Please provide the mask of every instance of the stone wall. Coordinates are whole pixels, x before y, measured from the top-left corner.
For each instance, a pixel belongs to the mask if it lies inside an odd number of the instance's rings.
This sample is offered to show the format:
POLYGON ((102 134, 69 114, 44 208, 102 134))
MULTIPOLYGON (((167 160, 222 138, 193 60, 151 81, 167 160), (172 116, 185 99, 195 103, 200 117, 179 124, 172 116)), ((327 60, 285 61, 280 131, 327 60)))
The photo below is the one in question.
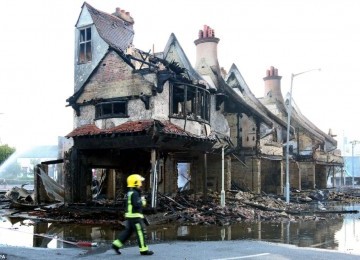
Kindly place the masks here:
MULTIPOLYGON (((222 163, 221 154, 217 155, 218 154, 209 154, 207 160, 208 163, 207 168, 207 186, 209 190, 220 192, 222 188, 222 163)), ((230 189, 231 187, 231 162, 230 157, 226 156, 225 155, 224 162, 224 189, 225 191, 230 189)))
POLYGON ((256 193, 260 193, 261 189, 261 179, 260 175, 261 169, 261 162, 259 158, 246 157, 244 163, 236 159, 232 159, 231 166, 232 164, 232 181, 241 188, 245 190, 250 190, 256 193))
POLYGON ((320 189, 324 189, 327 188, 327 177, 329 172, 331 173, 330 176, 332 176, 334 166, 328 166, 316 164, 314 167, 315 167, 315 184, 314 188, 320 189))
POLYGON ((267 193, 276 194, 281 194, 282 192, 282 168, 281 161, 262 159, 261 162, 261 191, 263 191, 267 193))
POLYGON ((298 189, 313 189, 315 186, 315 164, 312 162, 298 162, 300 174, 300 179, 299 181, 294 183, 299 185, 295 187, 298 189), (301 182, 300 183, 300 184, 297 183, 301 182))
MULTIPOLYGON (((300 172, 299 167, 300 167, 298 163, 294 161, 290 161, 289 164, 289 180, 290 188, 301 189, 301 183, 300 172)), ((284 176, 284 182, 286 186, 286 173, 284 176)), ((285 170, 286 172, 286 169, 285 170)))

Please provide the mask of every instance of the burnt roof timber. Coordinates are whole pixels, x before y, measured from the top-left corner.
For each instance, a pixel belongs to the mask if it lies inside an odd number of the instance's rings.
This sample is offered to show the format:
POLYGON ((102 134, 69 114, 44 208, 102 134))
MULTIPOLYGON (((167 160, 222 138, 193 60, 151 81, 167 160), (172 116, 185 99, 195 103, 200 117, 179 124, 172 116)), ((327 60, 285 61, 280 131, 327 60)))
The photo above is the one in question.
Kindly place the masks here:
POLYGON ((274 126, 273 125, 273 122, 266 116, 258 111, 253 107, 249 105, 246 101, 233 90, 233 88, 228 85, 220 75, 219 77, 215 69, 211 68, 215 76, 217 77, 219 85, 220 85, 220 89, 223 89, 223 91, 236 101, 238 102, 237 105, 241 107, 251 115, 255 117, 266 124, 270 127, 274 126))
POLYGON ((271 119, 273 120, 280 125, 286 128, 287 127, 287 123, 283 120, 274 114, 262 103, 255 96, 245 81, 245 80, 239 70, 235 64, 232 64, 230 70, 225 79, 226 82, 232 73, 239 84, 237 87, 240 89, 239 87, 243 88, 246 95, 252 102, 256 107, 253 108, 257 109, 257 108, 261 111, 267 116, 271 119))

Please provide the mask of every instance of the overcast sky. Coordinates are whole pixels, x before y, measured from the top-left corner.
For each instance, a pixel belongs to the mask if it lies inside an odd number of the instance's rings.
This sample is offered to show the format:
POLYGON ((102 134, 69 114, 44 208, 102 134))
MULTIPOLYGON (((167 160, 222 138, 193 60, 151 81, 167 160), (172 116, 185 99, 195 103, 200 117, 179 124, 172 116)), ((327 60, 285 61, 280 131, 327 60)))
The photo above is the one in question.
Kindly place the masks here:
MULTIPOLYGON (((257 97, 262 97, 264 90, 264 77, 269 66, 277 67, 282 78, 282 89, 284 96, 289 89, 291 75, 312 69, 321 68, 321 72, 314 71, 294 77, 293 97, 301 112, 311 121, 327 134, 330 127, 336 135, 341 147, 344 134, 350 140, 360 140, 360 133, 357 129, 359 120, 360 50, 360 21, 359 16, 360 0, 224 0, 220 1, 204 0, 184 0, 180 1, 156 0, 88 0, 87 2, 97 9, 111 13, 118 7, 130 12, 135 21, 134 27, 135 33, 134 41, 135 47, 148 52, 154 44, 156 53, 163 50, 171 33, 175 34, 191 63, 195 64, 195 48, 194 41, 198 36, 198 31, 206 24, 215 29, 215 36, 219 38, 218 55, 220 65, 228 71, 233 63, 238 67, 250 88, 257 97)), ((0 3, 2 12, 0 23, 2 36, 0 42, 0 114, 0 139, 2 144, 7 144, 18 149, 39 144, 57 144, 57 136, 64 136, 72 130, 72 109, 66 106, 66 99, 73 94, 74 27, 84 1, 74 0, 7 0, 0 3)))

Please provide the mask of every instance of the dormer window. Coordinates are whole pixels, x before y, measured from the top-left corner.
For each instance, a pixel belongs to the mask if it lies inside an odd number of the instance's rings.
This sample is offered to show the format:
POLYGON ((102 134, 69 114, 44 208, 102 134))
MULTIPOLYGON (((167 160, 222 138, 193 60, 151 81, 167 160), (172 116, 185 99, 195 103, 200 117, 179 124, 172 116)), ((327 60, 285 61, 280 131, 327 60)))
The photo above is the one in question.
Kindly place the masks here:
POLYGON ((81 63, 86 63, 91 61, 92 60, 91 31, 91 27, 87 27, 79 30, 79 51, 78 62, 81 63))

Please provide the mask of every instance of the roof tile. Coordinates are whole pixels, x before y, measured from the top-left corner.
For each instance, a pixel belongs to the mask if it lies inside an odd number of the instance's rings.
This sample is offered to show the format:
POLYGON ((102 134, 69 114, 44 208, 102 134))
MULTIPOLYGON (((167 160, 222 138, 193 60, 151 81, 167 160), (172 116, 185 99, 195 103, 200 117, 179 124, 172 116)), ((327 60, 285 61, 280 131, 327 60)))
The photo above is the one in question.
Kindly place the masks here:
POLYGON ((124 52, 133 41, 134 33, 132 25, 119 18, 115 16, 101 11, 96 9, 87 3, 85 3, 90 13, 94 23, 99 33, 103 40, 107 42, 113 48, 124 52))

